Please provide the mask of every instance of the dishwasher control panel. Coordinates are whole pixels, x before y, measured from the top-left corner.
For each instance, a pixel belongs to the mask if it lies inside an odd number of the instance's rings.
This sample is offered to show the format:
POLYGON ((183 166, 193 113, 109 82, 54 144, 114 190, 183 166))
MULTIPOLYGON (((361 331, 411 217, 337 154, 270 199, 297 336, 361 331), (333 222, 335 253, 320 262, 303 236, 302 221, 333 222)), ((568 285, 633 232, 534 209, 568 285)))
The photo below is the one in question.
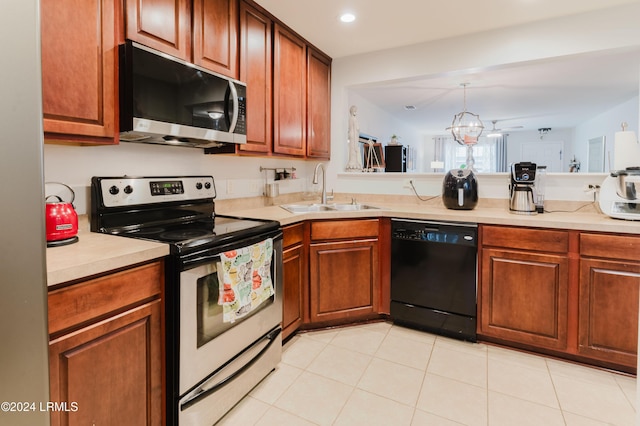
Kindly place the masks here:
POLYGON ((414 221, 398 220, 393 219, 392 222, 392 239, 401 240, 408 240, 439 243, 450 244, 455 244, 471 246, 477 246, 477 225, 473 224, 468 224, 441 222, 414 221))

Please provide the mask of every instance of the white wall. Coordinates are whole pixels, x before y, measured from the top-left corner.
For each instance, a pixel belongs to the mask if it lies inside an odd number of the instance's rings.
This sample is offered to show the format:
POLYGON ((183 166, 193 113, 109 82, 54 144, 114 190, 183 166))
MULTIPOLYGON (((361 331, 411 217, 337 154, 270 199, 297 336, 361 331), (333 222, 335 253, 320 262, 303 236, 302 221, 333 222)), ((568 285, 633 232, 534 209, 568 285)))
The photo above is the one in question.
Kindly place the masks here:
POLYGON ((289 159, 279 159, 259 157, 239 157, 232 155, 205 155, 201 149, 130 143, 124 142, 113 146, 70 146, 45 144, 45 159, 44 164, 45 182, 64 182, 76 190, 77 201, 75 205, 79 213, 85 213, 88 202, 88 190, 92 176, 120 176, 195 175, 202 174, 214 176, 218 199, 246 197, 262 195, 266 176, 271 183, 274 179, 273 171, 260 172, 260 166, 270 168, 296 167, 297 179, 279 180, 280 194, 304 191, 310 186, 313 168, 317 162, 289 159))
MULTIPOLYGON (((538 131, 515 131, 509 132, 507 139, 507 164, 518 162, 531 160, 521 156, 522 149, 525 144, 563 143, 563 151, 561 155, 560 163, 562 168, 554 172, 569 172, 569 162, 573 155, 573 147, 574 133, 573 129, 553 129, 546 134, 541 139, 538 131)), ((550 173, 554 171, 549 169, 550 173)))
POLYGON ((587 151, 588 147, 586 142, 590 139, 602 136, 605 136, 605 171, 610 171, 609 162, 613 168, 615 156, 613 150, 615 133, 621 130, 621 122, 627 122, 629 126, 627 130, 633 130, 638 136, 639 110, 639 96, 635 97, 599 115, 588 120, 576 127, 575 132, 575 141, 574 149, 576 153, 576 157, 583 163, 583 169, 586 170, 588 155, 587 151), (607 129, 603 134, 602 129, 607 129))
MULTIPOLYGON (((408 125, 405 122, 390 114, 353 91, 348 91, 348 104, 357 106, 357 115, 360 132, 372 136, 377 137, 379 143, 387 145, 394 134, 398 136, 400 144, 413 148, 417 157, 415 172, 426 172, 428 171, 424 166, 425 149, 427 148, 424 142, 425 137, 419 130, 408 125)), ((344 143, 346 147, 347 135, 345 132, 344 143)))
MULTIPOLYGON (((639 3, 604 10, 492 31, 364 54, 335 59, 332 68, 332 158, 329 168, 330 184, 340 191, 339 184, 343 184, 343 179, 338 182, 338 173, 342 172, 347 161, 347 150, 344 140, 348 127, 349 88, 357 85, 388 81, 396 81, 428 76, 442 75, 474 69, 484 69, 529 61, 542 60, 562 56, 635 46, 640 42, 640 27, 636 21, 640 13, 639 3)), ((578 186, 572 190, 582 191, 582 185, 578 186)), ((571 187, 572 178, 568 178, 567 185, 571 187)))

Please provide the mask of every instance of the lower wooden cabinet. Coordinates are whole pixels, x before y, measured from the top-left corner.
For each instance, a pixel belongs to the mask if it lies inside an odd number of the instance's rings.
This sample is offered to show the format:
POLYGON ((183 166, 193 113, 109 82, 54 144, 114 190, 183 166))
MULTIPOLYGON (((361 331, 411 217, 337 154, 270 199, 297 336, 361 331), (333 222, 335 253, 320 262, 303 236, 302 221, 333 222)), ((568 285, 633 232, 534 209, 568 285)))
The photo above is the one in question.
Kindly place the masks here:
POLYGON ((637 363, 638 329, 638 320, 640 289, 640 238, 633 236, 616 236, 603 234, 581 233, 580 238, 580 255, 578 330, 578 353, 589 358, 628 367, 628 371, 635 371, 637 363))
POLYGON ((582 259, 581 263, 580 278, 578 353, 593 358, 635 367, 637 359, 638 333, 638 318, 640 290, 640 264, 633 264, 604 260, 582 259))
POLYGON ((567 346, 568 290, 568 257, 552 254, 526 253, 508 250, 484 249, 482 256, 481 320, 480 325, 481 333, 506 340, 554 349, 564 350, 567 346))
POLYGON ((50 364, 50 399, 54 402, 66 402, 69 410, 51 412, 51 425, 84 424, 161 425, 163 421, 163 357, 162 314, 163 263, 157 262, 54 290, 49 292, 50 364))
POLYGON ((390 296, 381 295, 385 288, 389 293, 389 286, 382 283, 384 276, 388 275, 389 266, 380 258, 381 252, 389 254, 390 239, 380 235, 381 231, 390 230, 389 221, 377 218, 373 219, 338 220, 317 220, 298 223, 283 228, 284 295, 283 300, 283 338, 288 337, 297 330, 337 325, 352 322, 380 318, 383 312, 382 302, 390 296))
POLYGON ((637 367, 638 321, 640 290, 640 237, 588 232, 538 229, 486 225, 481 227, 482 238, 480 263, 479 300, 478 306, 480 319, 478 333, 480 339, 540 352, 635 374, 637 367))
POLYGON ((360 319, 379 314, 379 289, 380 283, 379 272, 378 235, 379 220, 368 220, 320 221, 311 223, 311 240, 309 258, 310 321, 314 323, 331 321, 360 319))
POLYGON ((306 302, 308 299, 306 294, 307 282, 307 251, 304 244, 304 224, 302 223, 283 228, 283 274, 284 278, 283 281, 284 288, 283 297, 283 339, 285 339, 297 330, 303 323, 304 319, 306 302))

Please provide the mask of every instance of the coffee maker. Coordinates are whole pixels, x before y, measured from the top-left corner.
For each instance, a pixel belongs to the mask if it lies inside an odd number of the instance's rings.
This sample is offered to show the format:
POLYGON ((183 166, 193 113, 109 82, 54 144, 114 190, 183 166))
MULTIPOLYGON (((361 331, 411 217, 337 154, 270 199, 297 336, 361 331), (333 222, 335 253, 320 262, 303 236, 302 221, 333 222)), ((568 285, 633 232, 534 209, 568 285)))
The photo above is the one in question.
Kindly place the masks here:
POLYGON ((512 163, 511 166, 510 200, 509 207, 511 213, 517 214, 532 215, 537 213, 534 194, 534 187, 537 167, 535 163, 528 162, 512 163))

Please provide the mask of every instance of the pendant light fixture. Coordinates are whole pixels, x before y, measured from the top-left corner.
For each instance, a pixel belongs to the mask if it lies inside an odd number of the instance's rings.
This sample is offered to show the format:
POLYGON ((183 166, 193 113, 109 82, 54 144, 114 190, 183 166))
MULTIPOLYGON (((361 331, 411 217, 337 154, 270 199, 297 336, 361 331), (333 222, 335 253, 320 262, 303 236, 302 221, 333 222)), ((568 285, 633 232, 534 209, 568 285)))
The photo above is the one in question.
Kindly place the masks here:
POLYGON ((454 139, 461 145, 473 145, 478 142, 478 138, 481 134, 484 128, 484 127, 478 115, 467 111, 466 106, 466 86, 470 84, 465 82, 460 84, 463 86, 464 96, 463 111, 455 115, 454 116, 451 126, 446 129, 446 130, 450 131, 454 139))

